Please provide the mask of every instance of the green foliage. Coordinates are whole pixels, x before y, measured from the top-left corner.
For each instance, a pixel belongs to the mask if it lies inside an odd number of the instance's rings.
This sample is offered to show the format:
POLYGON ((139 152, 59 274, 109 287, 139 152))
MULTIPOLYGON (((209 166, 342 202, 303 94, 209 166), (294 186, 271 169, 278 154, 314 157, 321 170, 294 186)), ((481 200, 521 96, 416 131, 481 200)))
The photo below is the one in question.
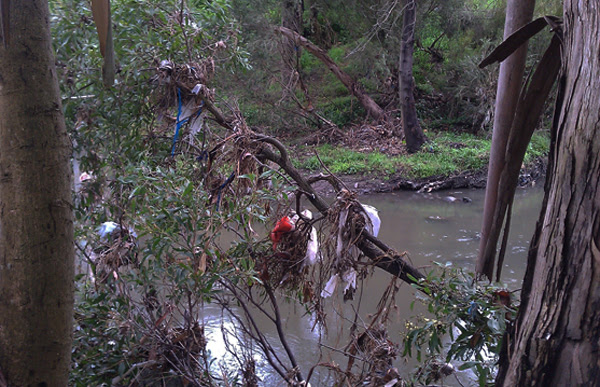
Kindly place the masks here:
MULTIPOLYGON (((322 114, 338 126, 343 126, 349 124, 364 115, 364 109, 356 100, 353 96, 345 95, 346 96, 332 98, 328 101, 324 103, 319 103, 317 106, 318 110, 322 112, 322 114)), ((339 89, 342 93, 345 88, 346 87, 342 87, 343 90, 339 89)), ((334 85, 341 85, 341 83, 334 83, 334 85)))
POLYGON ((132 345, 138 340, 132 332, 122 329, 122 321, 118 317, 128 309, 128 300, 121 297, 115 297, 114 293, 103 291, 97 291, 88 285, 80 283, 78 290, 78 299, 75 305, 75 322, 72 369, 70 375, 71 385, 78 387, 83 387, 105 383, 110 384, 112 379, 124 373, 134 363, 142 357, 132 345))
MULTIPOLYGON (((252 195, 222 196, 218 203, 198 182, 203 168, 188 159, 179 158, 172 165, 162 165, 146 160, 127 167, 122 177, 117 179, 124 200, 123 209, 128 226, 138 234, 137 259, 130 264, 114 264, 111 253, 117 245, 99 249, 99 239, 93 236, 94 231, 80 233, 92 250, 86 249, 96 283, 80 281, 76 311, 76 326, 73 359, 75 366, 70 378, 75 386, 100 385, 118 377, 125 382, 134 378, 165 380, 173 376, 169 370, 175 371, 175 375, 193 380, 201 379, 205 385, 218 385, 224 371, 232 372, 230 382, 235 382, 236 370, 218 366, 207 349, 204 331, 198 326, 204 304, 218 301, 222 297, 224 284, 246 284, 259 283, 255 268, 256 255, 270 253, 271 247, 250 228, 250 224, 258 225, 266 222, 269 209, 264 202, 275 202, 278 183, 275 178, 275 192, 255 188, 252 195), (234 231, 237 236, 228 247, 218 243, 222 235, 234 231), (149 362, 157 366, 136 370, 135 364, 149 362)), ((246 181, 255 187, 258 176, 244 175, 238 177, 238 181, 246 181)))
MULTIPOLYGON (((220 292, 214 286, 221 278, 245 282, 254 279, 254 269, 247 255, 237 255, 232 266, 219 259, 229 251, 217 249, 212 241, 223 231, 225 223, 233 225, 243 217, 254 215, 255 220, 264 220, 265 208, 241 201, 248 212, 243 214, 233 210, 237 204, 223 198, 218 216, 198 178, 205 172, 192 155, 174 160, 170 158, 172 126, 156 118, 158 84, 153 79, 160 60, 168 59, 178 64, 212 59, 232 68, 246 66, 245 55, 237 44, 239 31, 228 0, 186 2, 184 23, 179 23, 181 1, 112 1, 112 15, 118 71, 115 85, 109 90, 102 85, 101 72, 102 60, 88 2, 79 0, 51 1, 51 22, 66 120, 75 146, 75 163, 95 177, 84 183, 76 198, 76 232, 81 260, 89 265, 90 276, 78 276, 75 317, 72 386, 109 385, 114 378, 122 378, 121 385, 140 375, 146 379, 169 379, 169 370, 177 368, 179 376, 189 375, 191 379, 202 379, 205 385, 214 385, 212 359, 197 325, 200 305, 220 292), (139 246, 130 239, 99 240, 97 226, 106 221, 118 222, 138 233, 139 246), (176 342, 177 333, 194 334, 194 341, 176 342), (146 367, 135 366, 146 362, 153 363, 146 367), (184 366, 185 361, 198 367, 184 366)), ((165 106, 166 115, 176 114, 176 107, 165 106)), ((255 245, 250 235, 244 243, 255 245)), ((225 377, 222 369, 218 369, 219 378, 225 377)))
POLYGON ((338 64, 340 64, 344 58, 346 54, 346 51, 344 47, 340 46, 333 46, 328 52, 329 57, 335 62, 338 64))
POLYGON ((550 148, 550 137, 548 132, 540 131, 536 131, 533 135, 527 149, 524 160, 524 163, 529 163, 540 157, 547 156, 550 148))
POLYGON ((300 58, 300 63, 301 67, 305 72, 310 73, 314 71, 320 67, 324 67, 321 61, 313 55, 306 50, 302 50, 300 58))
POLYGON ((427 372, 427 364, 437 359, 441 355, 445 355, 445 362, 457 361, 461 364, 459 370, 472 369, 478 377, 479 386, 484 386, 491 382, 494 376, 492 371, 498 359, 502 342, 502 337, 508 324, 515 319, 517 306, 513 296, 504 289, 475 281, 474 275, 458 269, 444 267, 440 270, 430 272, 427 277, 414 287, 428 295, 423 301, 427 308, 428 314, 422 317, 417 324, 411 323, 404 339, 404 356, 415 356, 420 363, 424 364, 416 373, 417 379, 427 384, 435 380, 436 375, 427 372))
MULTIPOLYGON (((425 2, 417 7, 417 18, 413 73, 416 83, 419 118, 426 124, 441 118, 454 120, 453 130, 490 131, 495 97, 497 65, 479 70, 478 64, 502 39, 505 7, 503 1, 449 0, 441 2, 425 2)), ((388 15, 385 1, 378 4, 359 1, 319 1, 306 6, 303 18, 304 28, 303 35, 325 49, 341 68, 361 83, 374 99, 391 109, 397 109, 397 100, 393 100, 397 91, 397 74, 402 15, 399 5, 388 15)), ((234 1, 233 13, 241 20, 243 33, 241 37, 251 52, 252 71, 239 78, 224 82, 227 89, 226 94, 235 94, 242 102, 257 101, 255 115, 261 117, 261 126, 276 133, 282 130, 296 132, 306 128, 307 122, 293 113, 299 108, 295 103, 285 98, 281 87, 270 87, 274 84, 281 85, 277 68, 281 62, 278 39, 273 39, 271 26, 280 23, 281 1, 261 0, 254 2, 234 1)), ((328 119, 339 125, 354 123, 364 118, 363 110, 351 115, 341 112, 337 98, 350 95, 322 63, 306 51, 302 50, 299 70, 314 106, 328 119)), ((533 65, 547 46, 547 36, 534 38, 527 66, 533 65)), ((536 15, 557 13, 561 3, 554 0, 538 1, 536 15)))
MULTIPOLYGON (((491 143, 490 139, 465 133, 441 132, 429 133, 428 141, 418 153, 391 157, 377 152, 363 153, 327 144, 320 146, 316 149, 323 162, 333 173, 344 174, 362 174, 366 173, 391 175, 397 171, 402 171, 403 175, 409 178, 426 178, 434 176, 447 176, 469 170, 480 170, 487 167, 491 143)), ((525 164, 533 162, 538 158, 545 156, 549 149, 549 138, 546 132, 535 132, 526 154, 525 164)), ((309 156, 302 161, 297 162, 298 166, 310 170, 318 170, 321 166, 316 156, 309 156)))

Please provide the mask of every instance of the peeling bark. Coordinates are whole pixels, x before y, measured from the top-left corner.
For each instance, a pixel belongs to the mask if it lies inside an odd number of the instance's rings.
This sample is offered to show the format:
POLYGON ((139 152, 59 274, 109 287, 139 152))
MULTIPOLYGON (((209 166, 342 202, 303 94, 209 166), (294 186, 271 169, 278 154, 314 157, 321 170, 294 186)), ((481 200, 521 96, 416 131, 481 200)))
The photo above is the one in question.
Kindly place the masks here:
POLYGON ((523 91, 520 97, 506 147, 505 162, 501 169, 497 190, 497 198, 486 245, 482 255, 488 270, 488 265, 492 265, 492 269, 489 274, 492 274, 497 243, 504 224, 504 232, 500 251, 497 255, 497 262, 496 281, 500 281, 501 272, 509 229, 512 204, 518 181, 519 172, 524 159, 527 148, 543 110, 545 103, 554 84, 560 69, 560 52, 561 46, 559 37, 561 30, 559 29, 554 37, 532 76, 528 86, 523 91))
POLYGON ((496 386, 587 386, 600 385, 600 265, 600 114, 600 44, 600 20, 596 3, 567 0, 564 5, 563 74, 557 113, 544 205, 529 252, 528 265, 523 287, 521 305, 515 326, 509 333, 501 359, 496 386))
MULTIPOLYGON (((525 66, 527 51, 527 44, 524 44, 501 63, 498 81, 490 157, 486 193, 484 204, 482 228, 478 259, 476 265, 476 273, 485 275, 488 279, 492 280, 495 254, 491 256, 485 254, 498 198, 498 187, 501 173, 506 162, 505 155, 508 140, 520 93, 525 66)), ((505 41, 514 32, 529 22, 532 18, 535 4, 535 0, 508 0, 507 5, 504 36, 505 41)), ((494 253, 496 247, 494 243, 494 253)))

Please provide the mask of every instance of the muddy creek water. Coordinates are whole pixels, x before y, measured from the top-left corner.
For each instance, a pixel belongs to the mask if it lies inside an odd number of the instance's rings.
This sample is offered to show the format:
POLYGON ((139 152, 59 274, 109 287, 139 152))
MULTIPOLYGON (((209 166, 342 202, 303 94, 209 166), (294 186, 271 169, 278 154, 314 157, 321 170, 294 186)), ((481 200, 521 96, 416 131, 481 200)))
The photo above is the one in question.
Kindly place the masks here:
MULTIPOLYGON (((473 272, 478 249, 484 196, 484 190, 464 190, 423 194, 404 192, 366 196, 360 198, 360 202, 377 207, 382 222, 379 238, 400 252, 407 252, 413 265, 426 270, 435 262, 462 268, 473 272)), ((284 328, 291 348, 296 357, 304 377, 308 374, 309 369, 318 362, 335 362, 345 369, 346 359, 328 348, 343 349, 347 342, 347 335, 354 309, 360 309, 360 315, 367 324, 369 314, 375 312, 378 302, 390 281, 390 274, 375 269, 374 275, 365 280, 362 295, 358 294, 354 301, 344 303, 340 297, 329 302, 326 311, 328 318, 328 334, 314 327, 314 320, 301 309, 281 301, 285 322, 284 328)), ((512 221, 502 278, 502 282, 510 289, 519 289, 524 273, 528 247, 540 209, 544 190, 539 186, 517 190, 513 210, 512 221)), ((225 348, 222 329, 233 330, 235 324, 223 316, 217 307, 206 306, 203 318, 209 338, 209 348, 215 358, 225 362, 230 357, 225 348)), ((419 308, 409 309, 416 296, 411 287, 402 285, 397 295, 389 333, 392 341, 401 343, 406 320, 420 312, 419 308)), ((284 385, 279 376, 271 371, 260 355, 255 355, 262 385, 269 386, 284 385)), ((280 348, 275 327, 268 319, 258 317, 257 321, 276 348, 280 348)), ((312 386, 332 386, 333 380, 327 378, 327 371, 319 366, 310 380, 312 386)), ((415 366, 415 362, 398 357, 393 365, 400 370, 401 375, 407 373, 415 366)), ((473 385, 470 375, 457 375, 464 385, 473 385)), ((225 335, 230 346, 236 347, 236 333, 225 335)), ((444 381, 444 385, 459 385, 453 375, 444 381)))

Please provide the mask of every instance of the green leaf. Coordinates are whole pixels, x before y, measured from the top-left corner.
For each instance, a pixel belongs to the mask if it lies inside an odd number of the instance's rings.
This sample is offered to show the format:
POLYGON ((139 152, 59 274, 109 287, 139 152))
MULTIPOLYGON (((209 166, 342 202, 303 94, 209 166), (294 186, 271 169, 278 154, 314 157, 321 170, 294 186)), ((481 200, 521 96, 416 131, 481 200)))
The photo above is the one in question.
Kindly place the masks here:
POLYGON ((143 186, 136 186, 129 195, 127 200, 131 200, 134 196, 138 195, 142 195, 146 192, 146 188, 143 186))

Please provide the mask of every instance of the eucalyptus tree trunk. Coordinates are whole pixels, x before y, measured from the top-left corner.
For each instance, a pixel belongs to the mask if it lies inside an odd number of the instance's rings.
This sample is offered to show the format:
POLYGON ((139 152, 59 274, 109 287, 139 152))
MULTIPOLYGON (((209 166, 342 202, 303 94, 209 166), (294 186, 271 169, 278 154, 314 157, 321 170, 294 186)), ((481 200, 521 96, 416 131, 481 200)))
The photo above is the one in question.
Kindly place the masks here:
MULTIPOLYGON (((493 277, 493 271, 496 249, 492 249, 492 254, 485 254, 487 245, 497 203, 500 176, 505 163, 505 153, 509 135, 521 90, 527 52, 527 42, 500 64, 496 98, 491 149, 484 205, 482 229, 481 234, 479 253, 476 265, 476 273, 485 275, 490 281, 493 277)), ((507 4, 504 34, 505 40, 515 31, 532 20, 536 0, 508 0, 507 4)))
POLYGON ((515 325, 509 332, 501 358, 496 386, 600 386, 600 364, 598 355, 600 348, 600 227, 600 25, 599 9, 596 2, 566 0, 564 4, 563 75, 560 83, 550 161, 543 207, 530 248, 519 313, 515 325))
MULTIPOLYGON (((294 78, 294 74, 299 64, 300 54, 300 46, 294 39, 283 36, 282 38, 284 41, 282 47, 282 86, 287 89, 289 85, 293 85, 295 81, 294 78)), ((282 26, 302 35, 302 16, 303 0, 282 0, 282 6, 281 10, 282 18, 282 26)))
MULTIPOLYGON (((414 0, 404 0, 403 28, 399 62, 399 94, 401 113, 402 127, 406 142, 408 152, 412 153, 417 152, 425 141, 425 137, 418 121, 414 96, 413 61, 415 24, 416 20, 416 5, 414 0)), ((399 137, 402 133, 394 133, 399 137)))
POLYGON ((74 258, 70 155, 71 149, 64 122, 50 37, 48 3, 42 0, 12 1, 7 13, 3 12, 3 23, 8 23, 8 43, 0 48, 0 368, 9 386, 67 386, 71 353, 74 258))

